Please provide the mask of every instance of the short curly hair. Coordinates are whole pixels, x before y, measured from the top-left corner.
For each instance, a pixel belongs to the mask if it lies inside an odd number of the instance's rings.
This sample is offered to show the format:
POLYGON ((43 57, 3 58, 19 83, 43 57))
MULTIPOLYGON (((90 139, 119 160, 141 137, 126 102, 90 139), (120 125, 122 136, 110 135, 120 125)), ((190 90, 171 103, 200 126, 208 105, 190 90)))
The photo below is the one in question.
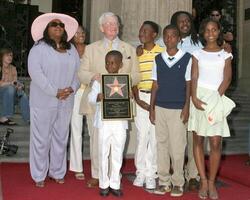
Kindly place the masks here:
POLYGON ((152 29, 153 29, 156 34, 160 33, 159 32, 159 25, 152 21, 146 20, 148 21, 144 21, 143 24, 144 25, 150 25, 152 29))
POLYGON ((116 57, 122 62, 123 57, 121 52, 116 50, 112 50, 110 51, 106 54, 105 59, 106 60, 108 56, 115 56, 116 57))

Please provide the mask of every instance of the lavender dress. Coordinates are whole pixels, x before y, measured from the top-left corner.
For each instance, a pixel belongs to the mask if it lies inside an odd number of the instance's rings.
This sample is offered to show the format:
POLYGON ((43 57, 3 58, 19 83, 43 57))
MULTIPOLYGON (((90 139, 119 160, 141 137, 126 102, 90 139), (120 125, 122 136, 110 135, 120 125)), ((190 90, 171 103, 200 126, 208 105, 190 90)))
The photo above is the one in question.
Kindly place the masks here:
POLYGON ((66 148, 69 131, 69 125, 73 106, 74 94, 72 94, 65 100, 60 100, 56 98, 58 89, 62 89, 68 87, 72 87, 73 91, 77 91, 79 84, 76 73, 80 64, 78 53, 73 46, 67 52, 63 53, 58 52, 44 42, 40 42, 34 45, 30 51, 28 59, 28 70, 31 78, 30 93, 30 165, 31 175, 34 181, 37 182, 45 180, 47 173, 51 178, 60 179, 64 177, 66 172, 66 148))

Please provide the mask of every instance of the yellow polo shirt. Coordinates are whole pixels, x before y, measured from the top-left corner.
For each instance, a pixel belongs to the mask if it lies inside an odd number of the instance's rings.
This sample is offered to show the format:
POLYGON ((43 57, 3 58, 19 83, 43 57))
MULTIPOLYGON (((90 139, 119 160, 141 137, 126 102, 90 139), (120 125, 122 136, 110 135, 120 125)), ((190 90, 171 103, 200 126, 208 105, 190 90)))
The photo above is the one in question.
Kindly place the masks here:
POLYGON ((139 67, 141 75, 141 80, 138 85, 138 89, 140 90, 151 91, 152 83, 153 83, 152 76, 152 70, 154 62, 155 56, 160 53, 164 51, 164 48, 156 44, 152 50, 148 51, 144 49, 143 48, 143 53, 142 55, 138 57, 139 63, 139 67))

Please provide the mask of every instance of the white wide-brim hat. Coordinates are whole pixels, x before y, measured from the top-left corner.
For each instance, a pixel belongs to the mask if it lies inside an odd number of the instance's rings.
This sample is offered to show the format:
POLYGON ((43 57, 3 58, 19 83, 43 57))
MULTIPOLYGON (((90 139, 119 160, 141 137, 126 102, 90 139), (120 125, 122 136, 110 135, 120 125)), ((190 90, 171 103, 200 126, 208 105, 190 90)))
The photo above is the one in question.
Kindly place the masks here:
POLYGON ((78 27, 78 23, 74 18, 64 14, 58 13, 46 13, 37 17, 33 22, 31 28, 31 33, 32 37, 35 42, 43 38, 43 33, 45 29, 49 22, 56 19, 60 20, 61 22, 65 24, 65 31, 66 31, 68 36, 67 40, 68 42, 71 38, 72 39, 76 32, 78 27))

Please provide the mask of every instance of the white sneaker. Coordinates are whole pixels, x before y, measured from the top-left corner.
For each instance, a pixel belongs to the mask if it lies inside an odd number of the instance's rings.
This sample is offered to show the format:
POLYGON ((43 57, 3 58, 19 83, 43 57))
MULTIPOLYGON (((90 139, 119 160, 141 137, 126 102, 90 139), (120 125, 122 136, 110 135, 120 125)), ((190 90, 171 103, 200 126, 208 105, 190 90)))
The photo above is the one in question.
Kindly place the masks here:
POLYGON ((156 183, 155 179, 151 177, 147 177, 146 180, 146 189, 155 189, 156 187, 156 183))
POLYGON ((143 185, 145 181, 145 177, 140 175, 138 175, 137 177, 136 175, 135 181, 134 179, 133 185, 139 187, 143 187, 143 185))

